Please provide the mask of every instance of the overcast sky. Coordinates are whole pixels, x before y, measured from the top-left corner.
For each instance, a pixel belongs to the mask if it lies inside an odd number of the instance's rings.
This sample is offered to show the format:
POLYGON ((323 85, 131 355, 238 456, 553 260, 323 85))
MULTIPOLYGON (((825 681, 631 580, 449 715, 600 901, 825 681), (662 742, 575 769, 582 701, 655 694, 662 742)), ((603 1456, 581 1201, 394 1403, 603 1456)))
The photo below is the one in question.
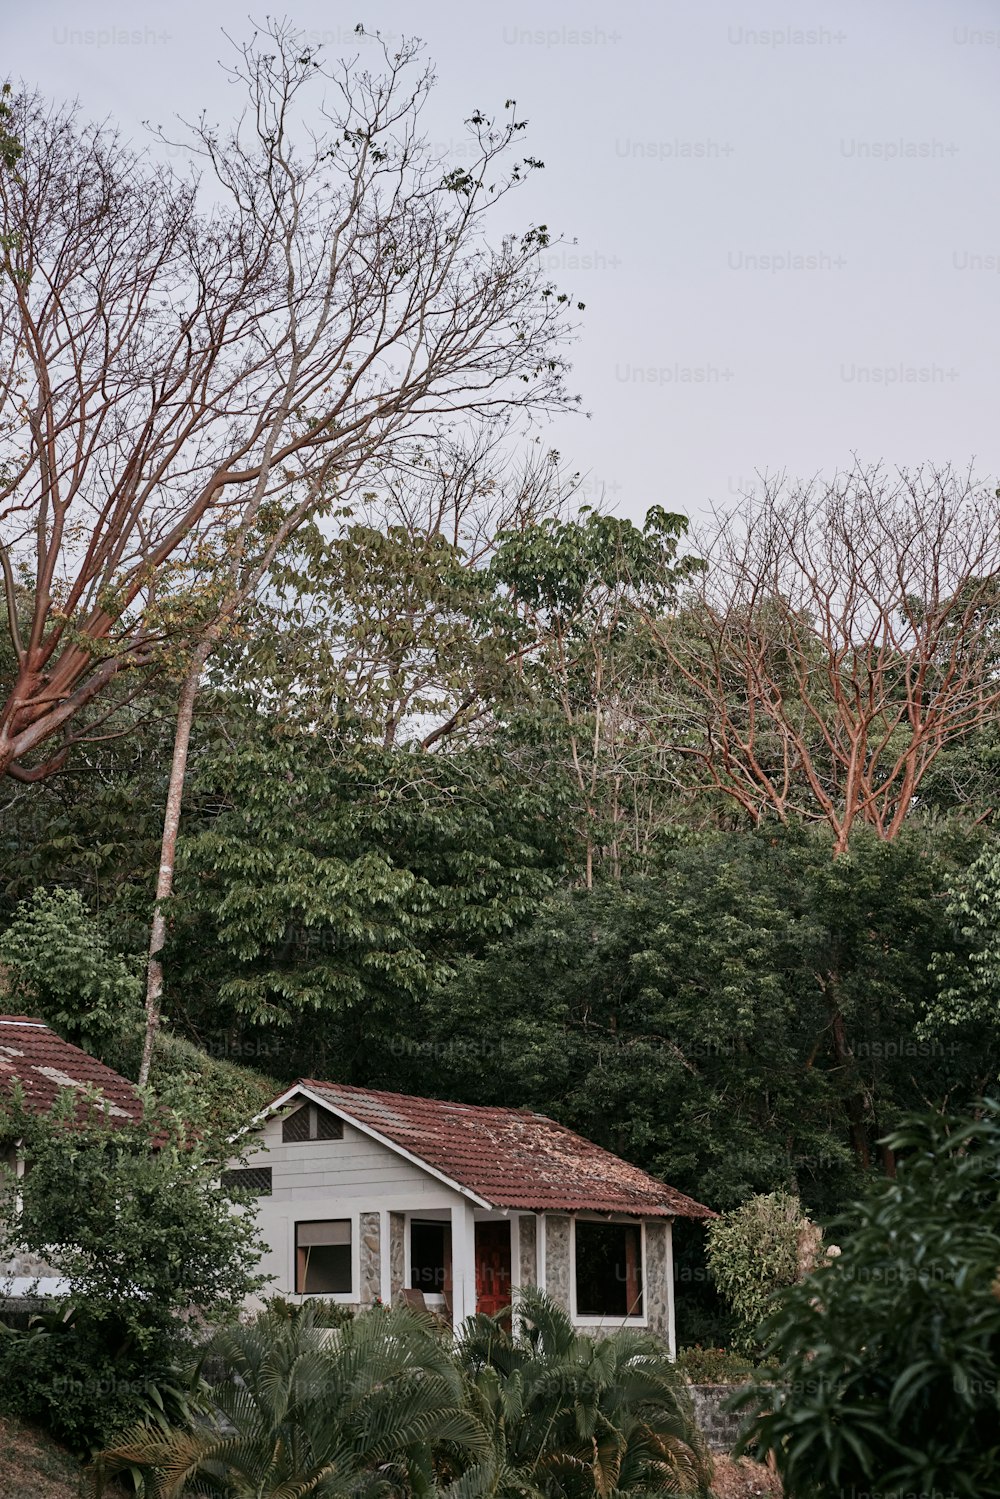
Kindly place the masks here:
MULTIPOLYGON (((566 3, 507 6, 395 0, 369 4, 295 0, 282 13, 334 55, 355 53, 354 24, 424 38, 439 73, 431 130, 461 151, 463 118, 514 97, 530 123, 524 147, 547 164, 520 198, 518 220, 541 219, 574 243, 552 252, 552 276, 587 304, 575 357, 575 384, 591 417, 560 420, 543 435, 619 512, 639 517, 651 503, 696 514, 712 500, 726 504, 760 468, 807 474, 849 463, 851 453, 892 464, 977 458, 981 472, 995 472, 1000 286, 1000 0, 863 0, 821 5, 798 0, 753 5, 711 0, 633 1, 604 9, 566 3)), ((226 50, 222 31, 249 36, 248 7, 233 0, 35 0, 17 7, 4 0, 3 67, 55 97, 77 96, 89 114, 113 116, 138 140, 147 117, 165 124, 173 112, 226 116, 231 98, 216 63, 226 50)))

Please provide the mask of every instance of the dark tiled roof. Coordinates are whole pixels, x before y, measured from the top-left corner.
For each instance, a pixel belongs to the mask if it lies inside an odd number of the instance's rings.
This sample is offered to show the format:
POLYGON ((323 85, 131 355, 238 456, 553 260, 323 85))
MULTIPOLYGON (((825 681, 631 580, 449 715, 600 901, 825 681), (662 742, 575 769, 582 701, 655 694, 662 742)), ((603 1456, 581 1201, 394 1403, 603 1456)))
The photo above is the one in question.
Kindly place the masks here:
POLYGON ((711 1210, 541 1114, 508 1108, 473 1106, 303 1079, 300 1084, 346 1117, 351 1118, 496 1207, 530 1210, 582 1211, 700 1219, 714 1216, 711 1210))
MULTIPOLYGON (((111 1123, 138 1121, 142 1116, 142 1104, 134 1085, 79 1048, 61 1039, 42 1022, 29 1016, 0 1016, 0 1096, 10 1093, 15 1083, 20 1084, 27 1109, 36 1114, 46 1113, 65 1089, 99 1091, 104 1101, 97 1113, 103 1112, 111 1123)), ((82 1095, 76 1111, 80 1122, 93 1113, 94 1107, 82 1095)))

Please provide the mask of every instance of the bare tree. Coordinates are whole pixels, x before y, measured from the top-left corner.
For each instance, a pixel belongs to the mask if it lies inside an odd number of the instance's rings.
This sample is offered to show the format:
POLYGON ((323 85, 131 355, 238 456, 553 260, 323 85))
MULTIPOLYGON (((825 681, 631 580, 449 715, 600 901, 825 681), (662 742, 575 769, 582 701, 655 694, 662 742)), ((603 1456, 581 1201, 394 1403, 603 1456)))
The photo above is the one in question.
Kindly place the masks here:
POLYGON ((923 468, 889 477, 882 468, 858 468, 829 480, 800 485, 771 480, 694 542, 707 563, 675 614, 652 623, 674 678, 674 711, 665 728, 672 750, 699 766, 706 784, 735 801, 755 820, 767 815, 829 824, 835 855, 846 850, 854 826, 865 823, 885 839, 895 838, 918 797, 922 781, 943 750, 994 720, 1000 707, 998 644, 1000 564, 1000 491, 948 469, 923 468))
POLYGON ((467 124, 477 153, 456 170, 420 136, 421 111, 433 82, 413 43, 385 56, 379 77, 348 63, 329 70, 281 27, 238 52, 231 76, 245 97, 245 110, 228 134, 201 120, 187 132, 192 176, 157 167, 109 130, 31 97, 12 98, 8 126, 24 153, 0 174, 0 564, 16 669, 0 713, 0 772, 19 780, 41 779, 60 766, 74 741, 100 733, 103 711, 129 695, 107 690, 118 678, 141 683, 179 646, 205 652, 235 608, 264 578, 275 553, 304 518, 364 487, 372 463, 383 473, 402 446, 432 441, 441 424, 567 406, 562 353, 569 301, 546 282, 537 253, 549 240, 543 226, 491 243, 486 234, 499 204, 538 162, 512 160, 524 125, 511 102, 497 123, 476 112, 467 124))

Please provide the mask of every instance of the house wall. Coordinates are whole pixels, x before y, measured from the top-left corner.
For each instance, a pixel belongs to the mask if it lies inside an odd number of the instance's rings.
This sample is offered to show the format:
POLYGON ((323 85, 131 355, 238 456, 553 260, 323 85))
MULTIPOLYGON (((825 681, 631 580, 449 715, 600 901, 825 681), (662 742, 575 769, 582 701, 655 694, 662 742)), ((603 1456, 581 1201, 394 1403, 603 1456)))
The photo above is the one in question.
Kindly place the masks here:
POLYGON ((345 1122, 342 1139, 283 1143, 280 1119, 271 1119, 258 1137, 259 1145, 237 1165, 270 1167, 272 1174, 272 1193, 254 1200, 260 1235, 267 1247, 260 1264, 261 1271, 274 1277, 262 1293, 295 1296, 294 1253, 296 1221, 351 1218, 354 1261, 354 1297, 344 1299, 346 1304, 361 1307, 396 1294, 404 1282, 404 1214, 448 1210, 465 1204, 464 1196, 377 1141, 345 1122))

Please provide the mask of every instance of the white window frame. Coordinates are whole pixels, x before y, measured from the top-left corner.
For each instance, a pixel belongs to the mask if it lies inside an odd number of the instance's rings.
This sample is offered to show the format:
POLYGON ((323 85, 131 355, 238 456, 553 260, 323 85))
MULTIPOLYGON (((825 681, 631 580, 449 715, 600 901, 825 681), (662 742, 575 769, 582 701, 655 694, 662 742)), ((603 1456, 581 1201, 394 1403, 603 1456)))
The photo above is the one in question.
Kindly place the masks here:
POLYGON ((648 1299, 646 1227, 645 1221, 622 1215, 581 1214, 572 1214, 569 1220, 570 1260, 569 1293, 571 1319, 575 1326, 607 1330, 622 1328, 648 1328, 648 1299), (642 1315, 606 1316, 577 1313, 577 1300, 576 1225, 578 1221, 586 1223, 595 1223, 639 1227, 640 1245, 642 1288, 642 1315))

